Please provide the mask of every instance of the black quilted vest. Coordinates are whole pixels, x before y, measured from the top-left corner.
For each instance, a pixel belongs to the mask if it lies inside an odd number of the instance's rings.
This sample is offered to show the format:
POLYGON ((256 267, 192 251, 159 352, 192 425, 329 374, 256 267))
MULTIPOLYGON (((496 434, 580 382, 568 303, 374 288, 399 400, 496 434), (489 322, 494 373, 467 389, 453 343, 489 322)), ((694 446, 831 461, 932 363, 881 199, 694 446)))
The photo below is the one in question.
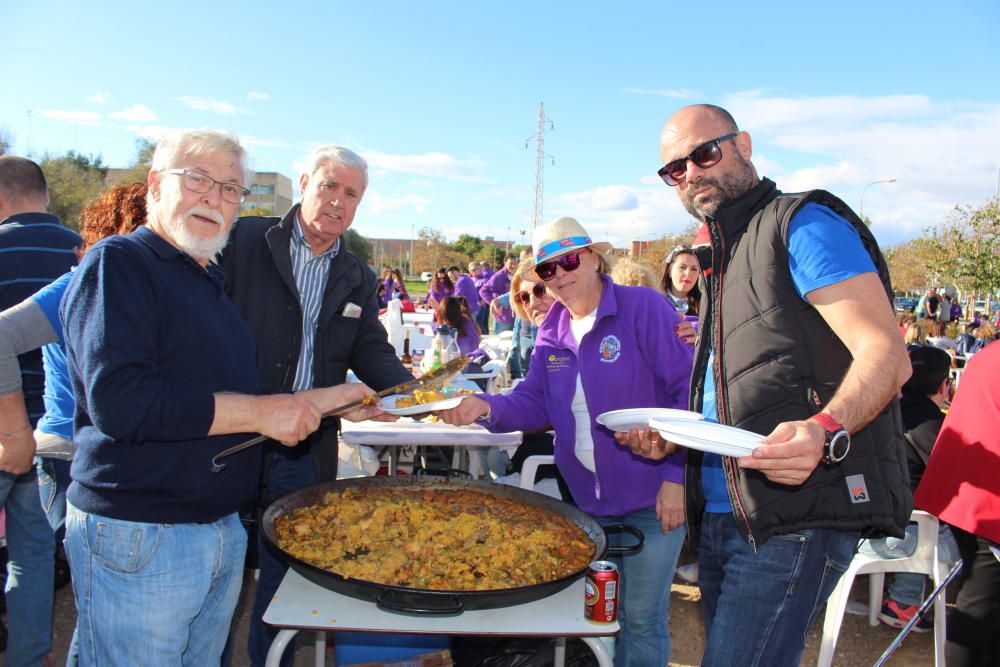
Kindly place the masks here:
MULTIPOLYGON (((698 253, 703 267, 708 267, 702 307, 701 339, 697 348, 691 393, 691 409, 701 410, 704 372, 710 348, 716 350, 716 397, 719 421, 766 435, 783 421, 808 419, 830 401, 851 363, 851 355, 816 310, 798 295, 791 278, 786 244, 789 222, 802 205, 813 202, 826 206, 855 225, 892 303, 887 266, 869 230, 846 204, 826 191, 782 195, 773 182, 765 179, 738 200, 718 210, 716 218, 707 220, 712 244, 698 253)), ((851 530, 867 535, 889 534, 901 537, 912 508, 898 399, 892 400, 867 427, 853 434, 849 457, 835 466, 820 464, 805 483, 796 487, 769 482, 761 472, 740 469, 732 458, 723 457, 726 480, 738 526, 754 549, 772 536, 812 528, 851 530)), ((692 451, 688 459, 689 526, 698 526, 697 516, 701 510, 700 453, 692 451)))

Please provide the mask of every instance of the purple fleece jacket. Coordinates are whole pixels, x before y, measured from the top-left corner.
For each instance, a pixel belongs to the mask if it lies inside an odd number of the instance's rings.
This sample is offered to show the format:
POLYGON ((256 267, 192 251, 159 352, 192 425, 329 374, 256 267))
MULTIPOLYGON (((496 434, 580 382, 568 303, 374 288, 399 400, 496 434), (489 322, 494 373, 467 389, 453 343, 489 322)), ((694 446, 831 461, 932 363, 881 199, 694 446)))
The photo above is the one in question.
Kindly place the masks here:
POLYGON ((575 420, 571 408, 578 373, 582 374, 582 383, 592 420, 605 411, 646 407, 686 408, 694 350, 675 336, 674 329, 680 320, 675 310, 662 295, 649 288, 617 286, 606 276, 602 276, 603 290, 593 329, 584 336, 578 351, 570 327, 570 312, 559 302, 553 306, 539 329, 528 375, 509 396, 480 396, 490 404, 491 419, 483 424, 491 431, 534 430, 551 424, 555 431, 555 460, 579 508, 593 516, 614 516, 653 506, 662 481, 683 483, 684 453, 656 462, 638 457, 614 440, 613 432, 593 421, 590 429, 595 447, 596 475, 585 468, 575 456, 575 420))
MULTIPOLYGON (((479 294, 482 299, 488 304, 498 297, 510 290, 511 278, 506 269, 502 268, 492 275, 492 276, 481 288, 479 294)), ((514 318, 512 310, 509 307, 501 309, 500 314, 495 319, 500 322, 507 323, 512 322, 514 318)))

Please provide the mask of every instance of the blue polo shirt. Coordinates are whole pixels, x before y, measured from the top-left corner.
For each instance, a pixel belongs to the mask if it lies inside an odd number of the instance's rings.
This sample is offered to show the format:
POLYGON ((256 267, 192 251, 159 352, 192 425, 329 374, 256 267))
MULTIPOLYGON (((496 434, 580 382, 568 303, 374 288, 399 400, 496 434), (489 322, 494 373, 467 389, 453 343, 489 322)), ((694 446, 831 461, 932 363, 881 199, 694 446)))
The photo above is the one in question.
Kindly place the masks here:
MULTIPOLYGON (((851 223, 827 207, 809 202, 799 210, 789 223, 788 242, 789 266, 793 283, 801 298, 811 291, 840 282, 857 275, 877 271, 856 230, 851 223)), ((721 455, 706 453, 702 461, 702 484, 708 512, 731 512, 732 508, 725 483, 721 455)), ((716 391, 712 369, 715 362, 715 355, 713 350, 706 370, 702 413, 706 420, 717 422, 716 391)))
POLYGON ((60 310, 72 386, 77 400, 74 418, 76 453, 72 465, 68 501, 84 511, 123 520, 156 523, 206 523, 232 513, 253 496, 259 476, 260 448, 252 448, 226 458, 227 469, 218 475, 211 472, 211 457, 254 434, 207 436, 214 417, 214 392, 260 394, 253 335, 224 291, 222 273, 215 267, 204 268, 144 226, 126 236, 109 237, 91 248, 70 280, 60 310))
MULTIPOLYGON (((0 222, 0 310, 5 310, 22 302, 40 289, 68 271, 77 261, 77 248, 82 245, 82 238, 75 232, 65 227, 57 216, 41 212, 28 212, 13 215, 0 222)), ((44 412, 43 395, 45 386, 41 351, 34 350, 19 356, 22 379, 22 388, 30 422, 33 428, 44 412)))

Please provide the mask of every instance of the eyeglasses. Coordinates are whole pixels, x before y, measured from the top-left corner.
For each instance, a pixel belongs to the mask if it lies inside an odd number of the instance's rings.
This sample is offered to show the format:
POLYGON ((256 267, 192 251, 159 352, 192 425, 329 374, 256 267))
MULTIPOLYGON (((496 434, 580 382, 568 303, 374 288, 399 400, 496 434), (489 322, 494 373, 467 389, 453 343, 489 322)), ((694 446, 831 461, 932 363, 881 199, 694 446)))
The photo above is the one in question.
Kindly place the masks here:
POLYGON ((542 299, 546 294, 546 287, 541 283, 535 283, 530 292, 523 290, 518 292, 515 296, 516 301, 526 306, 529 304, 532 294, 537 299, 542 299))
POLYGON ((573 271, 579 268, 581 262, 580 258, 582 251, 578 251, 565 254, 552 261, 536 265, 534 269, 535 273, 541 280, 546 281, 550 280, 555 276, 557 267, 562 267, 564 271, 569 272, 573 271))
POLYGON ((219 185, 222 198, 229 203, 242 204, 251 191, 235 183, 218 181, 204 173, 188 169, 168 169, 165 173, 183 176, 183 186, 193 192, 201 194, 210 192, 215 185, 219 185))
POLYGON ((735 138, 739 133, 731 133, 706 142, 696 147, 689 155, 670 162, 659 169, 657 173, 668 186, 676 186, 686 181, 687 162, 691 161, 701 169, 707 169, 719 163, 723 157, 720 143, 735 138))

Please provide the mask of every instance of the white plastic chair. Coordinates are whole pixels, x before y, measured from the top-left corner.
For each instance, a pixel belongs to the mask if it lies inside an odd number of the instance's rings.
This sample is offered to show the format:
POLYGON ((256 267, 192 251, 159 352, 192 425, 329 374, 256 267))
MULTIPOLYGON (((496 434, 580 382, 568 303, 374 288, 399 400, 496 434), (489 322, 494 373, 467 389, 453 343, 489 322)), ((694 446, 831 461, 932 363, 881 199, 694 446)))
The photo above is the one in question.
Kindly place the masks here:
MULTIPOLYGON (((878 614, 882 606, 882 595, 885 572, 921 573, 932 577, 935 589, 948 573, 946 566, 938 562, 938 534, 939 524, 937 518, 921 510, 914 510, 909 521, 917 523, 918 531, 916 548, 911 556, 900 558, 888 559, 862 553, 857 554, 827 601, 821 646, 817 662, 817 667, 827 667, 831 665, 846 606, 855 576, 870 574, 868 619, 871 626, 878 626, 878 614)), ((946 637, 946 604, 944 592, 934 601, 934 616, 935 666, 941 667, 945 665, 944 653, 946 637)))
POLYGON ((522 465, 520 481, 520 487, 529 490, 533 490, 538 468, 542 465, 550 465, 555 463, 554 455, 547 455, 537 454, 525 458, 522 465))

